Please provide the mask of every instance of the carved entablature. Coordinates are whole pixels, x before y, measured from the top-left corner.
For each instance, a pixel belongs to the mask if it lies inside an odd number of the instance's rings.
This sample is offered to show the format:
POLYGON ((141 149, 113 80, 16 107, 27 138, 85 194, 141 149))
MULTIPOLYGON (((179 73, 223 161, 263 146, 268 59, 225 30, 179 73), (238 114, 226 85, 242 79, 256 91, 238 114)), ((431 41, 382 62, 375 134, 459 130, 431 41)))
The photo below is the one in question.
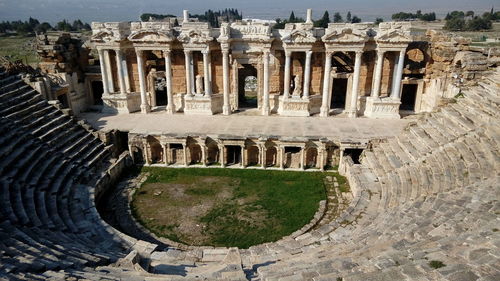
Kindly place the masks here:
POLYGON ((128 40, 132 42, 151 43, 159 42, 160 43, 172 42, 175 38, 173 35, 172 28, 169 22, 131 22, 131 34, 128 36, 128 40))
POLYGON ((183 24, 180 35, 176 38, 184 45, 194 45, 192 46, 201 45, 206 45, 213 41, 215 37, 212 37, 212 31, 208 23, 200 22, 188 22, 183 24))
POLYGON ((334 23, 327 26, 329 27, 325 30, 325 34, 326 35, 322 36, 322 41, 326 43, 335 44, 363 44, 369 40, 370 36, 370 26, 364 23, 356 24, 344 24, 334 23))
POLYGON ((380 23, 378 32, 375 38, 376 42, 383 47, 388 46, 386 47, 395 46, 406 46, 413 41, 410 31, 411 23, 407 22, 388 22, 384 23, 380 23))
POLYGON ((92 32, 91 41, 97 43, 107 43, 120 42, 126 39, 130 33, 130 25, 125 22, 108 22, 104 23, 94 22, 92 24, 92 32))
POLYGON ((272 26, 268 23, 243 22, 236 22, 231 24, 230 29, 230 37, 247 41, 267 43, 271 42, 273 40, 272 35, 272 26))

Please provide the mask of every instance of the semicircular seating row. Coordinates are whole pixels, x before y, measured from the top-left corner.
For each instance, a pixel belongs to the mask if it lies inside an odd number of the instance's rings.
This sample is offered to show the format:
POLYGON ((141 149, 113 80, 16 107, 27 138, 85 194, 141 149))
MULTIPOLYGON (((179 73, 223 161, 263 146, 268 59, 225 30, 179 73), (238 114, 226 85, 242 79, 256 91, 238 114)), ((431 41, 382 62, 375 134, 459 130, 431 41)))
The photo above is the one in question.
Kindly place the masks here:
MULTIPOLYGON (((276 242, 237 250, 241 269, 252 280, 499 280, 500 215, 500 149, 499 104, 500 70, 484 78, 475 86, 463 90, 463 95, 436 112, 426 114, 396 137, 375 145, 363 154, 360 164, 352 164, 348 170, 351 186, 357 186, 358 191, 349 208, 337 219, 294 239, 289 237, 276 242), (441 262, 446 266, 436 269, 429 265, 432 260, 441 262)), ((238 268, 218 267, 203 262, 204 251, 188 250, 181 253, 174 249, 153 252, 150 257, 150 271, 161 275, 107 265, 107 262, 122 256, 124 252, 114 236, 104 230, 97 219, 85 217, 89 197, 82 187, 92 186, 93 182, 78 173, 80 169, 97 173, 105 157, 83 164, 76 159, 90 159, 82 154, 72 160, 68 145, 60 144, 67 149, 53 148, 53 144, 35 133, 37 126, 32 127, 22 118, 42 118, 47 114, 30 116, 26 114, 6 120, 4 112, 18 103, 3 106, 5 90, 1 95, 2 128, 7 128, 6 140, 2 137, 1 163, 2 197, 0 235, 13 240, 6 243, 1 242, 2 262, 0 272, 16 272, 19 279, 61 279, 67 277, 116 280, 132 278, 139 280, 159 278, 170 280, 180 280, 206 278, 234 280, 223 273, 235 273, 238 268), (28 152, 36 147, 42 143, 41 150, 52 149, 49 157, 60 157, 53 160, 23 160, 25 156, 36 157, 28 152), (75 167, 35 164, 34 161, 51 161, 59 163, 62 158, 75 167), (50 184, 35 175, 44 168, 58 171, 43 173, 50 176, 50 184), (198 268, 180 273, 171 264, 175 255, 183 269, 198 268), (22 268, 31 262, 41 264, 35 272, 22 268), (51 269, 49 260, 55 263, 74 262, 66 268, 61 265, 51 269), (63 170, 78 176, 65 177, 63 170), (71 179, 80 179, 79 183, 66 183, 71 179), (29 188, 40 188, 41 196, 29 188), (15 140, 22 135, 26 135, 24 142, 15 140), (192 256, 199 256, 202 260, 193 262, 192 256), (27 185, 22 179, 31 179, 27 185), (95 261, 91 257, 104 258, 95 261)), ((57 116, 49 116, 43 124, 56 122, 57 116)), ((26 105, 11 109, 11 113, 22 112, 26 105)), ((43 129, 42 135, 49 133, 52 129, 43 129)))
POLYGON ((127 254, 120 241, 99 224, 95 214, 89 210, 94 205, 90 201, 92 188, 109 165, 110 151, 99 139, 81 126, 71 117, 63 113, 22 80, 19 75, 8 75, 0 69, 0 152, 0 277, 34 279, 38 279, 37 274, 50 270, 76 269, 90 266, 105 265, 127 254))

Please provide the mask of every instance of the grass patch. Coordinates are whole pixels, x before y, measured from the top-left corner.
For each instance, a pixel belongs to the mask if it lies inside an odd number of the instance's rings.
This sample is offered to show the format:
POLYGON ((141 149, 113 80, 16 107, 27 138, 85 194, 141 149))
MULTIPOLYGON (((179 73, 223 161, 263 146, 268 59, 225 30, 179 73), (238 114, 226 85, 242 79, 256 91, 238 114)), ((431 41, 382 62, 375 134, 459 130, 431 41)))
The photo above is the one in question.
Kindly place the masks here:
POLYGON ((35 37, 27 36, 0 36, 0 56, 5 56, 12 60, 22 60, 23 63, 29 64, 33 66, 35 63, 35 65, 39 62, 39 58, 34 47, 35 41, 35 37))
POLYGON ((435 269, 438 269, 446 266, 443 262, 435 260, 433 260, 429 262, 429 266, 435 269))
POLYGON ((133 214, 144 226, 157 235, 190 245, 231 246, 243 248, 262 243, 275 241, 298 230, 311 220, 318 208, 319 201, 326 198, 323 182, 324 174, 319 172, 266 171, 258 170, 223 169, 199 169, 195 168, 177 169, 154 167, 145 167, 141 170, 150 174, 140 189, 135 192, 131 205, 133 214))

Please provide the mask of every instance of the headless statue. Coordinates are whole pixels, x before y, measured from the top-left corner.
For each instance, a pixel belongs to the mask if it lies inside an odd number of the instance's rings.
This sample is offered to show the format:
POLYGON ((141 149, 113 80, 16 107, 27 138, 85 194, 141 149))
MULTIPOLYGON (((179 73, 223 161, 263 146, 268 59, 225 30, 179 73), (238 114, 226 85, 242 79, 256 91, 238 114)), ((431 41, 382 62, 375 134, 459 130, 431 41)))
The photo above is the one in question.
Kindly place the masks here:
POLYGON ((203 78, 200 74, 196 75, 196 93, 198 94, 202 94, 203 92, 203 78))
POLYGON ((292 95, 292 96, 296 97, 300 97, 300 96, 302 92, 302 80, 300 75, 296 75, 294 79, 294 89, 292 95))

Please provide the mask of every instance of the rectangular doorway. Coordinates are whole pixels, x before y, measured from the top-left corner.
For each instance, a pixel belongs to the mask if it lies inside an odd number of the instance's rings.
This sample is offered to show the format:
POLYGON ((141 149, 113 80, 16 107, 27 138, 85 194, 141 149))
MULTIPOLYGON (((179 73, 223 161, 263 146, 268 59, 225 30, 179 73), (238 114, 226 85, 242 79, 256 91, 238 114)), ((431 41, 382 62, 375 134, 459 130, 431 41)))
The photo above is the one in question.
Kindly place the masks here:
POLYGON ((415 104, 418 86, 417 84, 403 84, 403 86, 401 96, 401 103, 400 110, 414 111, 415 109, 415 104))
POLYGON ((346 78, 335 78, 333 79, 332 90, 332 95, 330 107, 331 109, 338 108, 344 109, 345 107, 347 91, 348 79, 346 78))

